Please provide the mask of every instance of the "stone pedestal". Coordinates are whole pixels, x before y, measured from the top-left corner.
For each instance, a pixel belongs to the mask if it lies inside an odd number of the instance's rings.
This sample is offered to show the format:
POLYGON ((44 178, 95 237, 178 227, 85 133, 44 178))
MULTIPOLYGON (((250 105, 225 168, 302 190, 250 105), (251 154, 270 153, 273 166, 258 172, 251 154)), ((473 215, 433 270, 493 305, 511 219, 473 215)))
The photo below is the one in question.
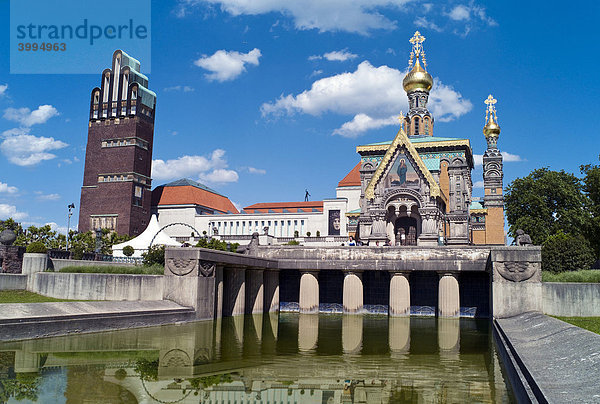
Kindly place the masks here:
POLYGON ((410 294, 409 273, 403 272, 395 272, 390 274, 391 275, 390 279, 389 310, 389 315, 393 317, 398 316, 410 316, 410 294))
POLYGON ((9 245, 5 245, 0 243, 0 258, 1 264, 0 273, 6 273, 17 274, 22 273, 23 257, 25 251, 25 247, 19 246, 9 245))
POLYGON ((363 316, 355 315, 344 315, 342 319, 342 342, 343 352, 346 353, 356 354, 360 353, 362 347, 363 333, 363 316))
POLYGON ((246 295, 245 310, 246 314, 263 314, 264 295, 263 270, 256 270, 246 270, 246 295))
POLYGON ((264 312, 279 312, 279 272, 273 271, 264 271, 264 312))
POLYGON ((363 293, 362 272, 347 272, 344 274, 343 291, 343 311, 347 314, 353 314, 360 313, 363 308, 363 293))
POLYGON ((300 282, 299 305, 299 312, 305 314, 318 313, 319 309, 319 293, 318 272, 312 271, 302 272, 300 282))
POLYGON ((439 281, 438 314, 441 317, 456 317, 460 315, 459 288, 457 274, 449 273, 441 273, 439 281))
POLYGON ((245 280, 246 270, 239 268, 225 268, 224 275, 224 289, 223 316, 233 316, 240 315, 245 313, 245 280))
POLYGON ((39 272, 43 272, 47 269, 48 261, 48 257, 46 253, 25 253, 23 257, 22 274, 33 275, 31 274, 39 272))

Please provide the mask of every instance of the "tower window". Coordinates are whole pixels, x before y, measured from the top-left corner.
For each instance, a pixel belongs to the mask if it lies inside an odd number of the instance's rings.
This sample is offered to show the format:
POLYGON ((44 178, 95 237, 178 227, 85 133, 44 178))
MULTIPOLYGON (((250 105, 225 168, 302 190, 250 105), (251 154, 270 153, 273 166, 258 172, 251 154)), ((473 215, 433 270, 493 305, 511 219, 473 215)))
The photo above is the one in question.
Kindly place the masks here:
POLYGON ((417 135, 419 134, 419 119, 417 116, 414 121, 414 134, 417 135))
POLYGON ((415 107, 417 107, 418 109, 419 105, 419 99, 417 96, 415 99, 415 107))

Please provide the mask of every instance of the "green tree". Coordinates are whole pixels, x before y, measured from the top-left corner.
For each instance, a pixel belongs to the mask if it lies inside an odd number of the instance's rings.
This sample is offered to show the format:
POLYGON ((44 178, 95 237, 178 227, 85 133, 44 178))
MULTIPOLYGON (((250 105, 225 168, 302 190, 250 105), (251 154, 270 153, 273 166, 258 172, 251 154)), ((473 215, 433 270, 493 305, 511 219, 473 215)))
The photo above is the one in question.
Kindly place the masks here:
POLYGON ((551 171, 547 168, 533 170, 527 177, 515 179, 505 190, 505 206, 506 214, 509 225, 509 234, 514 238, 518 229, 522 229, 531 236, 533 243, 540 245, 551 235, 557 234, 558 230, 575 235, 582 234, 589 216, 584 209, 585 197, 582 192, 582 185, 580 179, 573 175, 564 171, 551 171))
POLYGON ((560 231, 558 233, 550 236, 546 239, 542 246, 542 269, 546 271, 555 272, 560 272, 590 269, 594 261, 594 252, 588 240, 583 235, 576 235, 566 234, 560 231))
POLYGON ((164 266, 165 262, 165 245, 156 245, 150 247, 148 251, 142 254, 143 259, 143 263, 145 266, 160 265, 164 266))
POLYGON ((129 245, 125 245, 127 246, 123 247, 123 254, 128 257, 130 257, 135 253, 135 249, 131 246, 129 245))
POLYGON ((588 220, 586 228, 586 235, 595 251, 595 255, 597 259, 600 259, 600 165, 583 165, 580 167, 582 175, 584 173, 583 184, 583 191, 586 197, 585 206, 591 217, 588 220))

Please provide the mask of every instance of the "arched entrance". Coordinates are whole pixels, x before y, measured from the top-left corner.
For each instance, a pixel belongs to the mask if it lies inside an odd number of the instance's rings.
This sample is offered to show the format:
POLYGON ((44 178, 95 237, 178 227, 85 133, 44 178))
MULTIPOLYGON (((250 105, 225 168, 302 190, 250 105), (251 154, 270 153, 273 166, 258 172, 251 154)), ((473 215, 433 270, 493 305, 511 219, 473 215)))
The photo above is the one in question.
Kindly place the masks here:
POLYGON ((405 216, 397 219, 394 226, 395 237, 397 244, 402 245, 412 245, 416 246, 418 237, 417 230, 417 219, 414 217, 405 216))

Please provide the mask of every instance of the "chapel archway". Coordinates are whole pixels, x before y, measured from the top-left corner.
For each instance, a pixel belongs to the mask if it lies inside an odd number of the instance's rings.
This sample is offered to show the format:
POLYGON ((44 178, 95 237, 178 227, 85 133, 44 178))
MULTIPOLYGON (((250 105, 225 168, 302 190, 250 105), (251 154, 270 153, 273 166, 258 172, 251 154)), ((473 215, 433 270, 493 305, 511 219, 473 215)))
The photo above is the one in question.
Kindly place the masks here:
POLYGON ((395 221, 394 230, 396 242, 397 245, 413 246, 417 246, 418 232, 418 222, 416 217, 403 216, 399 218, 395 221))

